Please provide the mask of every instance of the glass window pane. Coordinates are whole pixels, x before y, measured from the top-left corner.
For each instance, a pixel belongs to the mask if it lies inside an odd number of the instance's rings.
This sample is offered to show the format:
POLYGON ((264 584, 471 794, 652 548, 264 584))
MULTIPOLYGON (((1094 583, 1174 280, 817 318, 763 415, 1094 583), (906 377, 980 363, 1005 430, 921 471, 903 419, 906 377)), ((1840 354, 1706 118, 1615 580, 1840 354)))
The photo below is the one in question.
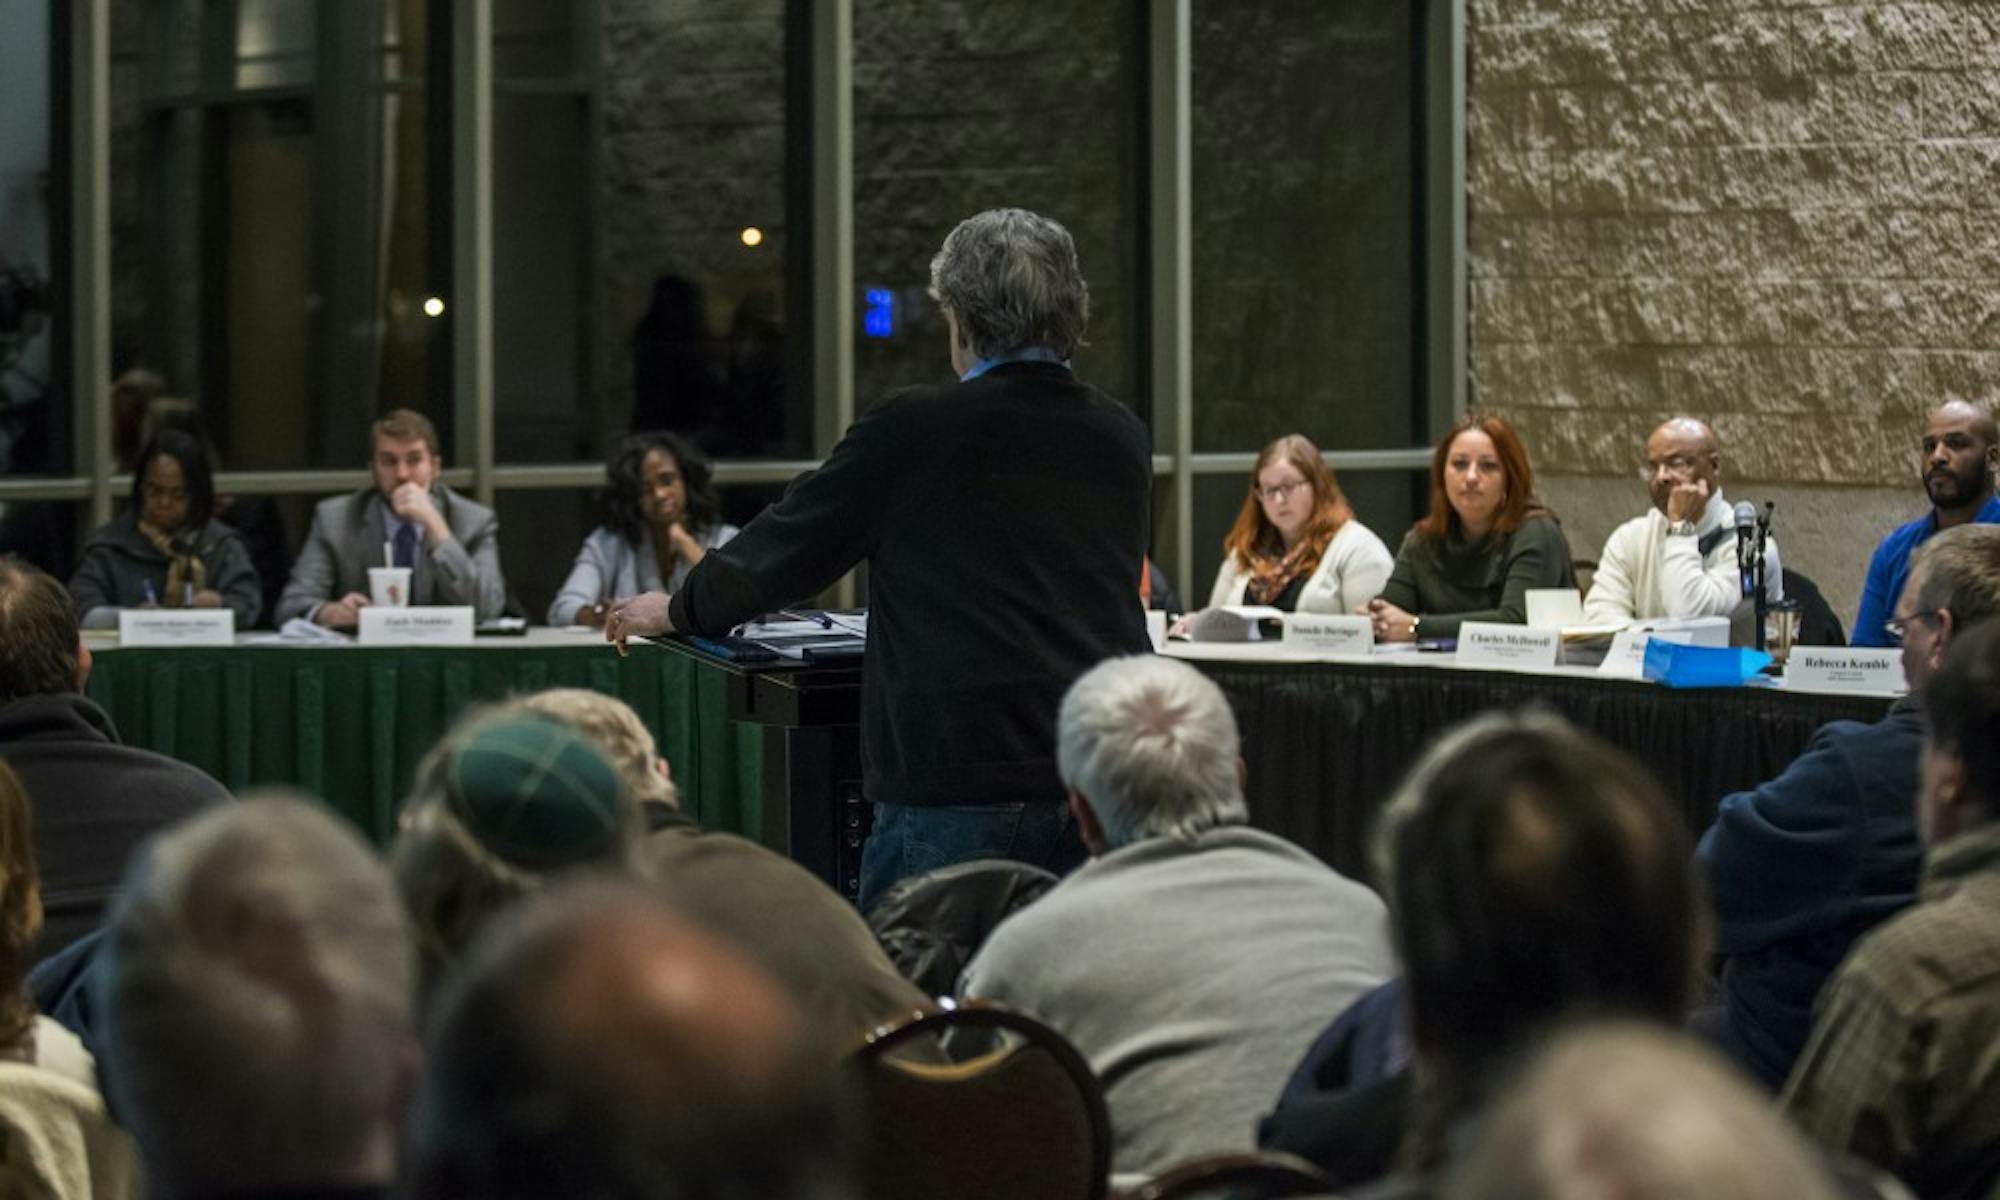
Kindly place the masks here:
MULTIPOLYGON (((786 5, 778 0, 684 0, 671 6, 616 5, 606 11, 600 49, 601 156, 585 211, 594 204, 599 220, 590 265, 586 377, 594 380, 595 402, 568 401, 572 435, 579 454, 601 455, 616 438, 636 428, 669 428, 690 436, 716 458, 796 457, 811 452, 812 413, 802 377, 788 368, 790 315, 786 285, 786 5)), ((560 296, 542 307, 541 326, 576 319, 560 296)), ((496 292, 519 286, 496 261, 496 292)))
POLYGON ((626 415, 622 405, 600 420, 600 399, 586 369, 592 343, 588 323, 591 201, 590 180, 594 166, 587 100, 573 95, 499 92, 494 96, 494 352, 496 456, 503 462, 583 461, 601 457, 600 426, 617 423, 626 415))
POLYGON ((1192 132, 1195 440, 1197 450, 1251 450, 1286 432, 1301 431, 1325 449, 1397 447, 1423 443, 1417 400, 1416 110, 1418 6, 1403 0, 1274 0, 1254 5, 1198 0, 1192 6, 1192 132))
MULTIPOLYGON (((117 5, 112 70, 112 251, 114 376, 136 368, 155 376, 160 394, 191 399, 203 414, 224 463, 235 470, 346 467, 365 461, 368 420, 382 408, 399 405, 430 412, 450 453, 449 333, 441 301, 449 294, 449 213, 432 211, 428 189, 449 151, 429 140, 425 68, 430 6, 447 0, 368 0, 326 5, 298 1, 150 0, 146 5, 117 5), (273 92, 274 77, 227 74, 224 85, 192 93, 175 88, 191 37, 197 50, 219 44, 231 61, 288 62, 301 54, 313 67, 302 90, 273 92), (143 7, 149 22, 123 15, 143 7)), ((121 459, 133 449, 143 404, 113 432, 121 459)))
POLYGON ((86 509, 82 503, 66 501, 0 501, 0 555, 14 555, 67 583, 74 571, 82 533, 79 524, 86 509))
POLYGON ((53 398, 59 394, 54 331, 58 307, 53 278, 52 209, 57 193, 50 178, 52 122, 50 58, 52 12, 47 2, 0 4, 0 476, 65 475, 71 470, 71 412, 53 398))
POLYGON ((944 322, 927 294, 930 260, 954 224, 981 209, 1022 206, 1062 222, 1072 232, 1091 293, 1091 326, 1075 361, 1078 374, 1146 413, 1140 359, 1140 218, 1137 199, 1144 161, 1138 119, 1140 64, 1135 5, 1123 0, 1080 0, 1064 7, 1060 20, 1025 19, 1021 11, 1003 7, 858 0, 854 5, 854 191, 857 304, 856 394, 863 407, 896 387, 951 377, 944 322))
POLYGON ((495 0, 493 7, 493 66, 497 80, 568 76, 583 69, 576 55, 579 28, 595 25, 596 2, 578 3, 573 0, 495 0))

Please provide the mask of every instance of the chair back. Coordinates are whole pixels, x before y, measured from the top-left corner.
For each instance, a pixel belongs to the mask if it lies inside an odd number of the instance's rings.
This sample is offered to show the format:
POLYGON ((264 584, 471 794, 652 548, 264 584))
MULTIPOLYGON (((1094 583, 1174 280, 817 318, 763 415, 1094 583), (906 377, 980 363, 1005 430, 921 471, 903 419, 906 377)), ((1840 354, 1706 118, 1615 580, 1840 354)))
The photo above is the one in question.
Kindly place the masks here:
POLYGON ((1147 1183, 1124 1194, 1119 1200, 1193 1200, 1210 1197, 1219 1200, 1276 1200, 1280 1198, 1330 1195, 1335 1189, 1327 1177, 1305 1160, 1275 1152, 1218 1154, 1194 1159, 1176 1166, 1147 1183))
POLYGON ((1803 574, 1790 568, 1781 568, 1783 596, 1800 604, 1800 624, 1796 643, 1803 645, 1841 647, 1847 645, 1846 632, 1841 621, 1814 582, 1803 574))
POLYGON ((97 1091, 67 1077, 23 1063, 0 1063, 0 1195, 48 1200, 138 1200, 144 1193, 137 1152, 130 1138, 112 1122, 97 1091))
POLYGON ((871 1034, 855 1057, 871 1122, 862 1193, 874 1200, 1025 1200, 1102 1200, 1108 1189, 1111 1144, 1109 1120, 1099 1082, 1082 1056, 1059 1034, 1034 1018, 996 1005, 970 1004, 928 1012, 871 1034))

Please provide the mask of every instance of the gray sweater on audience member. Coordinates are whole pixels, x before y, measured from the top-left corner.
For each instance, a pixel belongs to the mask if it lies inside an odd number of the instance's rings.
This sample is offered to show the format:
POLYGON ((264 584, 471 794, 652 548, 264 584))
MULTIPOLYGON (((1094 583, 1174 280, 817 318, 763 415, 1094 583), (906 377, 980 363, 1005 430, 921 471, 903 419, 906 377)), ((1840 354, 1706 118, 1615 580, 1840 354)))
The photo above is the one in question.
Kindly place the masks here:
POLYGON ((1267 832, 1237 826, 1211 829, 1191 839, 1162 837, 1136 842, 1085 864, 1042 899, 1001 924, 965 971, 962 994, 999 1001, 1042 1018, 1071 1039, 1104 1083, 1114 1132, 1114 1172, 1153 1174, 1192 1156, 1255 1149, 1255 1126, 1318 1031, 1354 999, 1393 972, 1384 904, 1371 890, 1336 873, 1301 848, 1267 832))

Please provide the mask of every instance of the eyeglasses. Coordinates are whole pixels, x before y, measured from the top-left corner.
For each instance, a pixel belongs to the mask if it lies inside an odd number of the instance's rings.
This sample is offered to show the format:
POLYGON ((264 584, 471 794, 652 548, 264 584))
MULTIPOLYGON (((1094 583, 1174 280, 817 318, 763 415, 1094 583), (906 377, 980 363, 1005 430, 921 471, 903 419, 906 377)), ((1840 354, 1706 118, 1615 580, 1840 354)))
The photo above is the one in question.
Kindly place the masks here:
POLYGON ((1259 497, 1268 502, 1277 502, 1297 490, 1311 486, 1308 480, 1301 479, 1264 487, 1253 486, 1253 490, 1259 497))
POLYGON ((1911 623, 1936 619, 1942 614, 1937 611, 1910 614, 1908 617, 1896 618, 1885 621, 1884 628, 1894 644, 1899 646, 1903 644, 1907 628, 1911 623))
POLYGON ((1650 482, 1663 470, 1677 476, 1690 473, 1697 467, 1699 460, 1695 457, 1683 455, 1673 455, 1661 460, 1648 460, 1638 469, 1640 480, 1650 482))

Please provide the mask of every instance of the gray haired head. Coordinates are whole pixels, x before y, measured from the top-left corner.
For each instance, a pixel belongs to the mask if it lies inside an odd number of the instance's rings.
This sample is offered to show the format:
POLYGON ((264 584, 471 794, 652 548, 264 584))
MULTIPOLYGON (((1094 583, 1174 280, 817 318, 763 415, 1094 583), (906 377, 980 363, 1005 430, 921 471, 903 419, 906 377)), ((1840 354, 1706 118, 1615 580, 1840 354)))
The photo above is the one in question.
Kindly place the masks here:
POLYGON ((277 794, 213 808, 154 840, 127 876, 113 909, 98 969, 105 998, 108 1088, 141 1148, 151 1182, 165 1194, 240 1191, 390 1177, 402 1102, 415 1062, 413 953, 408 925, 386 869, 358 835, 317 804, 277 794))
POLYGON ((1065 784, 1084 798, 1114 849, 1156 835, 1190 837, 1210 828, 1248 820, 1239 771, 1239 735, 1233 714, 1219 687, 1188 664, 1148 654, 1109 659, 1082 675, 1063 698, 1058 715, 1058 769, 1065 784))
POLYGON ((963 221, 948 235, 931 265, 931 294, 957 323, 962 340, 980 357, 990 359, 1031 347, 1044 348, 1067 360, 1081 341, 1089 316, 1088 287, 1082 275, 1072 237, 1060 223, 1016 207, 985 211, 963 221))

